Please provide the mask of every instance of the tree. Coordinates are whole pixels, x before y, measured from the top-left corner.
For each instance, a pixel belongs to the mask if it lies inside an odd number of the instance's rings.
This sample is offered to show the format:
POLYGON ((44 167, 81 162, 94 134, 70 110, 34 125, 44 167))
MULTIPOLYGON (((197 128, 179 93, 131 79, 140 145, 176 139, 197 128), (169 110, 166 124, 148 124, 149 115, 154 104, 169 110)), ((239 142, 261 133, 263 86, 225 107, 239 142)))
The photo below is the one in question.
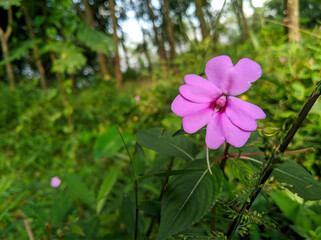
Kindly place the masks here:
POLYGON ((170 19, 170 15, 169 0, 164 0, 164 11, 165 9, 164 17, 164 21, 166 24, 166 28, 168 36, 168 39, 170 47, 171 59, 174 59, 176 56, 175 43, 173 30, 172 23, 170 19))
POLYGON ((13 19, 12 12, 12 7, 9 5, 7 9, 8 19, 6 30, 2 29, 2 27, 0 27, 0 38, 2 51, 4 56, 4 60, 6 61, 6 70, 8 75, 10 87, 11 91, 15 89, 15 77, 13 69, 10 61, 10 57, 9 50, 8 41, 12 32, 12 23, 13 19))
MULTIPOLYGON (((87 0, 82 0, 82 4, 84 5, 85 11, 85 15, 83 14, 79 8, 79 6, 75 3, 76 8, 78 13, 92 30, 95 30, 95 23, 93 14, 90 6, 87 0)), ((99 63, 101 74, 104 79, 108 79, 109 77, 109 75, 107 67, 106 60, 104 55, 101 51, 97 51, 97 58, 99 63)))
POLYGON ((117 33, 117 21, 115 13, 115 4, 114 0, 109 0, 110 9, 111 13, 113 29, 113 36, 115 44, 115 73, 117 81, 117 86, 119 90, 122 86, 122 74, 120 69, 120 65, 119 50, 118 51, 119 43, 119 39, 117 33))
POLYGON ((160 37, 158 28, 156 27, 155 20, 155 16, 152 9, 151 5, 150 0, 144 0, 146 1, 146 5, 148 10, 148 14, 153 26, 153 29, 156 43, 158 47, 158 53, 161 61, 165 61, 166 59, 166 55, 164 45, 164 41, 163 43, 162 37, 160 37))
POLYGON ((206 23, 204 16, 203 10, 202 9, 203 5, 202 0, 194 0, 195 6, 195 13, 200 23, 201 31, 203 40, 209 36, 209 33, 207 28, 206 23))
POLYGON ((130 0, 130 3, 135 13, 136 21, 137 21, 142 32, 143 38, 143 43, 139 44, 138 45, 136 49, 138 51, 142 50, 143 51, 148 63, 148 69, 151 74, 152 70, 152 66, 150 56, 148 49, 148 46, 146 36, 147 35, 146 31, 140 21, 140 16, 139 11, 137 7, 132 0, 130 0))
POLYGON ((288 41, 290 42, 299 41, 300 37, 299 28, 299 0, 285 0, 285 12, 286 14, 284 20, 285 30, 288 36, 288 41))
MULTIPOLYGON (((40 80, 43 90, 46 90, 47 88, 47 83, 46 79, 44 65, 43 67, 42 61, 39 54, 39 49, 37 44, 36 42, 33 48, 33 54, 34 58, 36 61, 36 65, 40 75, 40 80)), ((28 27, 30 40, 31 39, 34 40, 36 40, 36 38, 32 24, 32 21, 30 16, 28 7, 26 1, 27 0, 23 0, 22 3, 22 7, 25 19, 25 21, 28 27)))
POLYGON ((250 33, 248 23, 246 18, 244 14, 243 7, 243 0, 237 0, 233 1, 233 7, 235 14, 237 18, 238 24, 240 29, 241 35, 242 40, 246 40, 247 39, 250 37, 250 33))

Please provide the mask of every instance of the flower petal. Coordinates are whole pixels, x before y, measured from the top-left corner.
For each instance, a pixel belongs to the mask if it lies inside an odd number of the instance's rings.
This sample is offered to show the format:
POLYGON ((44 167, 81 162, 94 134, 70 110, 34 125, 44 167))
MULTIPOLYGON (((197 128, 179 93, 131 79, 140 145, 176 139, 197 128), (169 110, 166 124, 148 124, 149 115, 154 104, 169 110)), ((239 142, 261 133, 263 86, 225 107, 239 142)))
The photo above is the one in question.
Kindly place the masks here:
POLYGON ((233 96, 238 95, 246 91, 250 88, 252 82, 254 82, 261 77, 262 71, 260 65, 253 61, 247 58, 241 59, 233 68, 233 64, 231 60, 228 56, 220 56, 212 59, 208 61, 205 68, 205 72, 207 77, 209 81, 215 84, 224 94, 233 96))
POLYGON ((186 116, 183 119, 183 129, 188 133, 193 133, 197 132, 200 128, 204 127, 211 119, 211 117, 214 112, 212 109, 208 108, 207 108, 199 111, 186 116))
POLYGON ((245 131, 241 129, 234 125, 226 115, 225 111, 224 113, 221 114, 221 121, 224 137, 225 135, 226 142, 236 147, 241 147, 246 143, 250 136, 251 132, 249 131, 245 131))
POLYGON ((223 94, 222 93, 214 84, 203 78, 197 75, 191 74, 185 76, 185 82, 187 83, 186 85, 182 85, 179 89, 180 93, 187 99, 194 102, 200 102, 198 103, 206 102, 210 102, 214 101, 219 97, 223 94))
POLYGON ((233 64, 229 56, 223 56, 225 55, 221 56, 220 56, 213 58, 207 62, 205 69, 205 73, 209 81, 211 82, 217 87, 222 90, 223 93, 227 95, 229 87, 229 81, 231 73, 234 69, 233 64))
POLYGON ((226 108, 225 113, 232 123, 243 130, 248 131, 255 131, 257 127, 257 125, 256 120, 248 115, 247 113, 237 106, 238 105, 228 103, 226 108))
POLYGON ((231 77, 231 82, 232 80, 231 86, 228 91, 229 95, 235 96, 240 94, 246 91, 251 87, 251 83, 254 82, 261 77, 262 73, 262 72, 261 68, 259 64, 252 60, 247 58, 242 58, 235 66, 235 71, 233 71, 231 77))
POLYGON ((209 107, 209 104, 207 103, 195 103, 190 101, 186 99, 181 95, 179 94, 174 100, 172 103, 171 108, 173 112, 177 115, 181 117, 183 117, 187 115, 192 114, 201 110, 209 107))
POLYGON ((205 141, 207 146, 212 149, 217 149, 225 140, 221 125, 221 114, 217 112, 213 115, 207 126, 206 135, 205 141))
POLYGON ((232 96, 228 96, 227 99, 228 104, 229 108, 237 109, 237 111, 241 111, 248 115, 250 117, 254 119, 264 119, 266 116, 262 109, 257 106, 253 104, 242 100, 238 98, 232 96))

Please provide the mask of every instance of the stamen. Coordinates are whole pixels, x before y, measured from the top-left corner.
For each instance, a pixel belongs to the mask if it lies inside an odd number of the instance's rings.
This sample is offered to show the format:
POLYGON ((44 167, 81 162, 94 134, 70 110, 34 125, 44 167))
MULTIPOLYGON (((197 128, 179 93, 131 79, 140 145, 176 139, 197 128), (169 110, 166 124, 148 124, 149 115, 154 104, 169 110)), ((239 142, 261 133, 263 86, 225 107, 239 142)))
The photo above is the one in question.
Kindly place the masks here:
POLYGON ((216 105, 214 109, 214 112, 216 112, 220 111, 221 107, 218 105, 216 105))

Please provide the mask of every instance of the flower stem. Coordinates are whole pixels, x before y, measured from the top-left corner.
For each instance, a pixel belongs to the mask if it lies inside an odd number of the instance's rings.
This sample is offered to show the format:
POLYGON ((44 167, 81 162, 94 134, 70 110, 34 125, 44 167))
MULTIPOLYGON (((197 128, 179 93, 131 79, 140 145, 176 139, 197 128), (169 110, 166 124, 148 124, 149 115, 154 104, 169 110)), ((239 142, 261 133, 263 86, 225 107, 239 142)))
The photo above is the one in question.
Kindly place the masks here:
POLYGON ((256 183, 254 188, 249 196, 248 200, 244 203, 238 215, 234 220, 231 225, 227 233, 227 239, 231 239, 236 231, 242 219, 245 210, 249 210, 258 195, 263 187, 265 183, 269 178, 273 171, 275 162, 278 160, 285 151, 287 147, 293 138, 295 134, 300 127, 303 121, 320 95, 321 95, 321 82, 319 82, 317 86, 313 92, 310 96, 300 112, 296 121, 291 128, 280 145, 279 146, 276 151, 274 151, 271 157, 262 171, 256 183))
POLYGON ((208 169, 211 175, 212 175, 211 166, 210 167, 209 156, 209 149, 206 145, 206 157, 208 169))

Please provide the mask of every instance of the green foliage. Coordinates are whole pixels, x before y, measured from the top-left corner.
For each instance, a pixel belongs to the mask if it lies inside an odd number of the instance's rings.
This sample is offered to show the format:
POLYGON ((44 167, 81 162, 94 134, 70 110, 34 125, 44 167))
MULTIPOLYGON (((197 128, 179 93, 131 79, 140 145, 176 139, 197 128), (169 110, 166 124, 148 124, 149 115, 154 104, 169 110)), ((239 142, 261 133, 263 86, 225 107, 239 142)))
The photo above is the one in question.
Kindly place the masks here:
POLYGON ((144 146, 153 150, 167 155, 179 157, 183 158, 187 160, 194 160, 195 153, 194 146, 189 139, 182 135, 173 137, 173 132, 168 131, 158 128, 153 129, 143 130, 137 133, 137 138, 139 143, 144 146))
POLYGON ((1 0, 0 3, 0 7, 1 7, 7 10, 12 6, 20 6, 21 2, 21 0, 1 0))
POLYGON ((96 210, 98 214, 100 213, 103 207, 107 197, 114 185, 117 179, 117 176, 119 172, 119 168, 117 167, 111 167, 109 170, 108 174, 105 178, 103 183, 99 191, 97 199, 98 199, 97 203, 96 210))
MULTIPOLYGON (((264 25, 260 30, 251 30, 250 39, 240 44, 234 32, 220 25, 219 32, 232 42, 220 43, 208 39, 202 42, 190 41, 176 59, 170 61, 173 67, 162 64, 154 67, 151 75, 144 69, 127 70, 130 75, 124 75, 124 89, 118 93, 112 79, 103 82, 97 73, 98 66, 94 51, 101 51, 106 55, 109 69, 112 75, 113 55, 115 48, 109 33, 91 29, 79 21, 74 4, 79 4, 67 0, 49 1, 45 4, 32 2, 31 14, 47 11, 43 17, 35 17, 33 22, 38 39, 50 39, 50 43, 43 45, 40 52, 48 78, 48 89, 46 93, 37 88, 38 82, 26 77, 21 66, 29 66, 33 74, 34 62, 27 53, 37 44, 45 44, 39 40, 25 40, 25 25, 17 26, 10 42, 10 61, 14 61, 14 68, 19 83, 15 91, 10 91, 6 83, 0 83, 0 194, 0 237, 6 239, 28 239, 24 221, 28 221, 35 238, 70 239, 136 239, 170 239, 226 239, 225 235, 243 203, 249 201, 248 197, 265 163, 284 136, 320 77, 321 63, 320 30, 316 28, 306 35, 302 34, 300 43, 289 44, 284 41, 283 28, 261 20, 264 25), (230 158, 212 167, 213 175, 209 175, 206 164, 204 145, 204 129, 197 134, 188 135, 181 129, 181 118, 171 113, 170 105, 176 95, 186 73, 202 74, 206 60, 221 54, 230 55, 235 64, 240 58, 248 57, 260 63, 264 73, 261 79, 254 83, 250 90, 238 97, 258 105, 267 113, 267 119, 258 121, 258 131, 253 133, 246 146, 240 149, 230 148, 230 154, 255 154, 246 158, 230 158), (63 84, 69 106, 63 104, 62 97, 50 68, 64 77, 63 84), (50 187, 50 178, 58 175, 63 181, 56 189, 50 187), (54 52, 57 59, 53 62, 49 61, 49 52, 54 52), (128 153, 120 137, 118 128, 124 137, 128 153), (75 85, 67 78, 70 73, 74 76, 75 85), (141 100, 135 101, 134 95, 139 95, 141 100), (134 136, 137 132, 137 144, 134 136)), ((320 239, 320 217, 321 213, 320 196, 320 143, 321 106, 319 100, 315 105, 290 145, 290 150, 313 147, 315 151, 285 155, 286 161, 278 166, 250 209, 245 212, 238 229, 239 239, 299 239, 320 239)), ((110 19, 96 15, 95 21, 101 29, 109 29, 110 19)), ((224 155, 222 149, 210 151, 210 162, 224 155)), ((0 73, 4 75, 4 61, 0 61, 0 73)), ((94 2, 92 10, 96 10, 100 3, 94 2)), ((19 20, 20 8, 14 17, 19 20)))
POLYGON ((73 45, 67 43, 61 42, 53 42, 46 45, 45 45, 41 51, 41 53, 52 52, 56 53, 58 56, 53 63, 52 71, 56 71, 63 74, 66 73, 70 74, 74 74, 83 67, 86 63, 86 59, 83 55, 82 53, 82 49, 73 45))
MULTIPOLYGON (((219 168, 215 168, 212 176, 205 167, 206 170, 184 174, 184 175, 173 177, 169 183, 162 202, 161 215, 161 220, 159 230, 159 234, 157 239, 166 239, 170 236, 176 233, 184 230, 196 222, 210 210, 221 191, 222 185, 222 174, 219 168)), ((204 161, 194 161, 186 166, 186 169, 198 167, 202 164, 204 167, 204 161)))
POLYGON ((89 28, 86 24, 82 23, 80 23, 78 29, 77 34, 77 38, 87 47, 94 51, 94 52, 99 51, 103 53, 107 56, 115 52, 115 45, 113 41, 112 37, 102 32, 89 28))
POLYGON ((78 199, 89 206, 93 206, 93 205, 95 202, 95 198, 93 194, 81 180, 75 175, 70 174, 66 174, 64 177, 65 182, 66 181, 68 189, 70 193, 73 198, 80 198, 78 199))
POLYGON ((97 137, 97 138, 94 145, 94 158, 97 160, 103 157, 111 157, 115 155, 122 147, 122 141, 118 131, 118 127, 114 125, 113 125, 104 133, 97 137))
POLYGON ((307 200, 321 200, 321 183, 317 181, 301 166, 297 163, 291 160, 288 160, 277 168, 274 173, 275 178, 279 181, 289 184, 289 188, 292 192, 296 193, 301 197, 307 200))
POLYGON ((13 49, 12 50, 10 56, 8 59, 0 61, 0 66, 5 64, 8 62, 12 62, 12 61, 21 59, 23 57, 28 53, 30 49, 34 48, 35 45, 40 43, 42 41, 39 39, 35 39, 33 40, 27 40, 19 44, 20 45, 13 49))

